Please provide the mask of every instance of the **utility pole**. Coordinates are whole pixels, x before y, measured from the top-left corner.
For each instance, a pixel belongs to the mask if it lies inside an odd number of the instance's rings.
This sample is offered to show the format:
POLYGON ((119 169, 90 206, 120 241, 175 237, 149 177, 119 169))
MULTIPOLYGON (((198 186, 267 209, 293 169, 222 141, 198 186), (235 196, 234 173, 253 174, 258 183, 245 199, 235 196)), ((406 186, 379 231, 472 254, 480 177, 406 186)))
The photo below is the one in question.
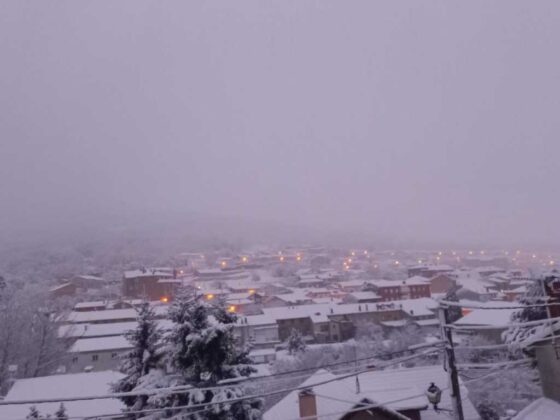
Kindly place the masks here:
POLYGON ((456 362, 451 329, 444 326, 449 323, 448 307, 445 307, 440 304, 439 311, 439 318, 441 327, 442 339, 445 343, 445 348, 447 364, 447 371, 449 375, 449 379, 451 386, 451 395, 453 407, 454 418, 457 420, 464 420, 458 373, 456 366, 456 362))

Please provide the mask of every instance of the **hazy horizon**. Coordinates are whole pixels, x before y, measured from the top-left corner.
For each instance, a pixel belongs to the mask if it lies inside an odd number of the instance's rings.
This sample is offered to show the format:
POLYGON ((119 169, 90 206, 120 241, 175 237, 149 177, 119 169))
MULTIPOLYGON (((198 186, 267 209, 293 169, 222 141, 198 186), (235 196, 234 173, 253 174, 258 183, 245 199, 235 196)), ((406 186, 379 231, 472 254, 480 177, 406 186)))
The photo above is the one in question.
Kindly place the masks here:
POLYGON ((137 1, 55 2, 4 1, 0 5, 0 90, 0 231, 8 242, 19 232, 37 236, 61 232, 110 232, 121 227, 188 231, 193 226, 219 237, 218 219, 224 221, 224 235, 272 236, 301 239, 355 237, 357 241, 392 244, 463 244, 555 246, 560 242, 558 179, 560 80, 560 3, 552 1, 428 2, 238 1, 149 2, 137 1))

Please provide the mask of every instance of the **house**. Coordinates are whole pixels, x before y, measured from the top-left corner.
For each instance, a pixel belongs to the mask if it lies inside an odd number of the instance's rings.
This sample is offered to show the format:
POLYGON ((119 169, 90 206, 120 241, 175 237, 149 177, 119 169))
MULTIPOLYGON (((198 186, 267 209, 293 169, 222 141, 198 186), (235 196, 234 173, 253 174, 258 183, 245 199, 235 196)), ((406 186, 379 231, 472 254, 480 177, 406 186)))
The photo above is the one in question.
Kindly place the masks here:
POLYGON ((263 348, 270 348, 280 343, 278 331, 278 325, 275 319, 263 314, 262 315, 242 316, 238 317, 237 321, 234 327, 234 335, 238 344, 243 347, 250 343, 252 347, 256 349, 263 348))
MULTIPOLYGON (((70 398, 76 398, 94 395, 105 395, 112 392, 111 385, 122 378, 123 374, 113 371, 95 372, 55 375, 17 380, 4 398, 4 402, 23 400, 70 398)), ((94 418, 98 416, 115 415, 114 419, 123 419, 127 417, 122 414, 124 405, 119 399, 111 398, 112 399, 70 401, 64 402, 67 414, 71 417, 78 416, 86 418, 94 418)), ((54 414, 59 407, 60 403, 51 403, 27 404, 17 404, 0 406, 0 419, 25 419, 29 413, 30 406, 34 404, 41 415, 54 414)))
POLYGON ((492 302, 488 305, 495 306, 507 306, 503 309, 474 309, 453 323, 457 328, 457 336, 477 334, 493 342, 498 343, 502 343, 502 333, 508 329, 507 325, 511 322, 510 319, 514 309, 507 309, 508 302, 492 302))
POLYGON ((94 289, 98 289, 104 287, 107 283, 102 277, 94 275, 78 275, 73 277, 70 281, 75 284, 77 288, 83 290, 94 289))
POLYGON ((453 267, 446 265, 417 265, 408 268, 408 277, 420 276, 424 277, 428 279, 432 278, 440 274, 447 274, 453 271, 453 267))
POLYGON ((67 316, 66 321, 73 324, 88 323, 94 324, 103 323, 124 322, 135 321, 137 317, 137 313, 135 309, 129 308, 127 309, 101 310, 102 311, 73 311, 67 316))
POLYGON ((75 296, 77 290, 76 286, 72 283, 71 282, 67 282, 53 287, 49 289, 49 295, 53 298, 59 298, 65 296, 75 296))
POLYGON ((83 312, 94 311, 103 310, 107 309, 107 302, 103 301, 94 301, 90 302, 82 302, 78 303, 74 306, 73 310, 79 312, 83 312))
POLYGON ((390 301, 410 299, 427 298, 431 297, 430 286, 429 280, 421 276, 415 276, 402 281, 394 280, 373 280, 368 282, 367 290, 374 291, 380 296, 382 301, 390 301))
POLYGON ((336 342, 353 338, 356 326, 367 323, 374 323, 379 324, 391 321, 400 321, 409 319, 413 322, 425 322, 436 323, 434 313, 430 308, 435 307, 436 302, 428 297, 394 302, 339 304, 330 303, 322 304, 299 305, 271 308, 262 308, 263 313, 278 324, 278 336, 281 341, 285 341, 289 336, 292 329, 297 329, 305 336, 311 337, 318 342, 336 342))
POLYGON ((359 292, 354 292, 350 293, 342 298, 344 303, 374 303, 379 302, 384 299, 376 293, 372 291, 361 291, 359 292))
MULTIPOLYGON (((440 408, 449 410, 451 406, 451 397, 446 385, 448 381, 448 375, 441 365, 410 368, 403 368, 384 371, 374 371, 347 378, 337 376, 324 370, 319 370, 300 385, 305 392, 293 391, 264 413, 263 420, 281 420, 301 417, 308 418, 316 417, 325 420, 343 419, 348 420, 366 419, 379 420, 405 419, 422 420, 441 420, 443 413, 434 411, 429 405, 424 393, 432 381, 443 389, 440 408), (360 404, 375 404, 374 410, 354 411, 359 408, 360 404)), ((474 407, 468 398, 468 390, 461 385, 465 420, 479 420, 480 418, 474 407)))
POLYGON ((346 280, 348 281, 344 281, 338 282, 338 287, 342 290, 346 292, 356 292, 364 290, 364 287, 368 284, 366 281, 362 280, 346 280))
POLYGON ((503 295, 504 295, 506 301, 512 302, 516 301, 521 297, 527 292, 527 287, 525 285, 512 289, 503 291, 503 295))
POLYGON ((456 286, 456 281, 447 274, 438 274, 430 279, 430 290, 431 294, 445 294, 456 286))
POLYGON ((451 275, 456 281, 459 288, 456 293, 460 299, 482 301, 486 301, 496 297, 497 291, 494 283, 490 282, 486 279, 482 278, 478 272, 473 270, 462 270, 453 272, 451 275))
POLYGON ((169 286, 165 283, 159 282, 160 279, 172 279, 177 277, 177 273, 173 269, 167 268, 151 268, 149 269, 143 268, 138 270, 125 271, 122 281, 122 290, 123 296, 135 298, 145 298, 151 300, 158 300, 169 293, 169 286))
POLYGON ((275 349, 264 349, 260 349, 250 350, 249 357, 255 364, 268 363, 272 362, 276 360, 276 353, 275 349))
POLYGON ((121 362, 119 356, 132 348, 130 342, 123 336, 107 336, 109 337, 87 338, 81 338, 75 341, 68 351, 69 355, 68 361, 66 364, 67 371, 74 373, 88 371, 98 371, 118 369, 121 362))

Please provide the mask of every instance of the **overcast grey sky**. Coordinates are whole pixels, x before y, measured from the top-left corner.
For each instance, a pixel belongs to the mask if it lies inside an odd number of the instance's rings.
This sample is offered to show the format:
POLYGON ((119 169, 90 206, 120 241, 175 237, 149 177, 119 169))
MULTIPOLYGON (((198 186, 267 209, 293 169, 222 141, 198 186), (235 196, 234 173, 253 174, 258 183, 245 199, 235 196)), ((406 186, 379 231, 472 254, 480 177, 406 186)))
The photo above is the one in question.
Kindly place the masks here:
POLYGON ((86 222, 100 214, 157 213, 168 211, 240 216, 324 228, 351 229, 404 239, 501 243, 526 241, 536 243, 558 242, 560 122, 560 2, 556 1, 214 1, 5 1, 0 2, 0 227, 67 225, 86 222))

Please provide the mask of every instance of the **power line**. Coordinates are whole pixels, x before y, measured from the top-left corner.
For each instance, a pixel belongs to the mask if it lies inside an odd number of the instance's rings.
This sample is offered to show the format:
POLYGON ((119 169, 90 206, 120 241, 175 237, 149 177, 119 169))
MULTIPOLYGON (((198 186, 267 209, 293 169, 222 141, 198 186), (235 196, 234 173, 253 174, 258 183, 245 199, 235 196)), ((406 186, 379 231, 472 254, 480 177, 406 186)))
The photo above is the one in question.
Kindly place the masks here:
MULTIPOLYGON (((108 418, 121 416, 124 414, 142 414, 165 411, 171 411, 189 408, 191 409, 204 408, 211 406, 223 404, 229 404, 242 401, 256 399, 283 393, 306 389, 312 387, 324 385, 333 382, 338 381, 361 374, 373 371, 376 368, 369 368, 357 371, 303 386, 293 387, 276 390, 265 393, 256 394, 230 399, 219 401, 213 401, 205 403, 185 405, 180 406, 128 411, 110 414, 87 416, 77 416, 69 417, 69 419, 108 418)), ((403 357, 383 364, 379 368, 387 367, 433 353, 440 350, 433 349, 417 354, 403 357)), ((53 402, 61 402, 67 399, 58 399, 53 401, 35 400, 36 403, 53 402)), ((77 398, 72 400, 96 399, 98 398, 77 398)), ((191 388, 190 391, 200 390, 203 388, 191 388)), ((185 392, 182 391, 178 392, 170 392, 170 395, 185 392)), ((35 403, 31 400, 28 404, 35 403)))
POLYGON ((378 354, 373 356, 321 365, 315 367, 296 369, 289 371, 255 377, 245 377, 238 380, 233 380, 228 383, 211 387, 196 388, 191 385, 185 385, 147 390, 95 395, 91 396, 73 397, 43 399, 27 400, 18 400, 0 401, 0 406, 7 405, 30 404, 77 401, 88 400, 117 398, 153 395, 164 392, 173 394, 186 393, 194 391, 213 391, 223 389, 227 389, 237 384, 248 381, 252 381, 310 371, 315 371, 321 369, 375 359, 391 356, 424 348, 436 347, 439 343, 427 344, 423 347, 416 346, 416 349, 408 349, 378 354))
POLYGON ((455 307, 471 309, 494 310, 501 310, 506 309, 510 310, 519 309, 524 309, 537 307, 541 307, 560 306, 560 303, 533 304, 527 305, 490 306, 483 304, 463 303, 454 301, 440 300, 439 303, 445 306, 450 307, 455 307))
POLYGON ((543 325, 554 324, 560 322, 560 317, 553 318, 547 318, 540 320, 521 322, 514 322, 506 324, 488 325, 468 325, 446 324, 442 325, 442 327, 455 330, 480 330, 497 329, 515 327, 523 327, 543 325))
POLYGON ((456 365, 458 369, 489 369, 507 366, 511 366, 529 363, 531 363, 533 359, 522 359, 517 361, 505 362, 481 363, 470 363, 458 364, 456 365))

